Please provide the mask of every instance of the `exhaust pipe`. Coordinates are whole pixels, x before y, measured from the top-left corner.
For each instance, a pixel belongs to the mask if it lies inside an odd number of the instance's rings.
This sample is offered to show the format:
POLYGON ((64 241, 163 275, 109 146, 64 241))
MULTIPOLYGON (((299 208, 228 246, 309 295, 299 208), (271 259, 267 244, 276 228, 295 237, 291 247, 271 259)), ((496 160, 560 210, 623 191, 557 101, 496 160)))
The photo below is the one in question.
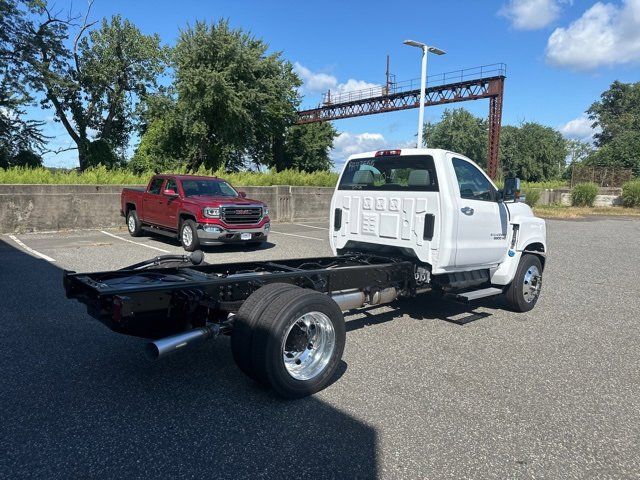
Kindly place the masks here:
POLYGON ((151 360, 157 360, 173 353, 202 342, 207 339, 217 336, 219 328, 216 326, 206 326, 164 338, 149 342, 145 348, 146 356, 151 360))
POLYGON ((365 296, 364 292, 360 291, 353 291, 351 292, 345 292, 336 294, 331 297, 338 305, 342 311, 346 311, 358 308, 364 305, 365 301, 365 296))
POLYGON ((395 287, 390 287, 382 290, 376 291, 367 299, 367 297, 364 292, 358 291, 342 292, 332 295, 332 299, 338 304, 342 311, 347 311, 353 309, 359 308, 365 305, 377 305, 389 303, 396 299, 400 293, 395 287))

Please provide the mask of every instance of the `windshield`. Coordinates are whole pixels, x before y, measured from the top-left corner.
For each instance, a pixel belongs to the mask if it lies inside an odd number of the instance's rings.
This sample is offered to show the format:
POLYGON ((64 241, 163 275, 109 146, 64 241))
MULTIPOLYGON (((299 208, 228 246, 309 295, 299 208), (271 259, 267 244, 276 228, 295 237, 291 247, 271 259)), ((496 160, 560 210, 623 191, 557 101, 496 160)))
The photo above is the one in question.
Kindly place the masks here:
POLYGON ((423 191, 438 191, 438 187, 433 158, 427 155, 408 155, 406 156, 382 156, 350 160, 346 166, 340 181, 338 190, 423 191))
POLYGON ((195 179, 193 180, 182 180, 182 185, 185 197, 202 196, 233 197, 238 197, 238 192, 226 182, 218 180, 195 179))

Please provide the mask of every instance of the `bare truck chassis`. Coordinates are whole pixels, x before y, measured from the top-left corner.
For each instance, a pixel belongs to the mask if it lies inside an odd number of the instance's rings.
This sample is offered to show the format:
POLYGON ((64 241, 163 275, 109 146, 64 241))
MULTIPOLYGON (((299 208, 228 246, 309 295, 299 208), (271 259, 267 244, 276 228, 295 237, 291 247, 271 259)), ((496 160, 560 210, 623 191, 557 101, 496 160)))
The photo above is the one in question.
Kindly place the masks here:
POLYGON ((116 332, 148 339, 147 354, 152 358, 158 358, 203 340, 223 334, 231 336, 232 353, 237 364, 248 376, 271 387, 281 396, 294 398, 311 394, 325 387, 330 381, 341 359, 345 340, 345 330, 342 312, 367 305, 387 304, 400 296, 412 296, 429 289, 429 272, 412 261, 363 253, 353 253, 332 257, 212 265, 203 263, 203 255, 199 251, 187 256, 163 256, 118 270, 85 274, 65 271, 63 281, 67 297, 86 304, 88 313, 116 332))

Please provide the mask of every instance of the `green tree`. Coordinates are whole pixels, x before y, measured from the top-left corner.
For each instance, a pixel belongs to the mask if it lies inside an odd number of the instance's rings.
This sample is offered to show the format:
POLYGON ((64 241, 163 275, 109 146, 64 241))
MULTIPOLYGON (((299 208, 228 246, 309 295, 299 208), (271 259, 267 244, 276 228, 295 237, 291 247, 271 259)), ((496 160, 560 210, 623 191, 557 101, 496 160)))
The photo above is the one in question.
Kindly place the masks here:
POLYGON ((33 104, 34 100, 27 90, 26 85, 29 73, 28 64, 23 60, 22 52, 25 41, 25 36, 28 14, 36 14, 40 8, 39 3, 35 1, 19 2, 12 0, 0 0, 0 146, 5 153, 5 160, 23 150, 41 150, 46 137, 41 132, 42 122, 25 119, 25 106, 33 104))
POLYGON ((458 108, 451 110, 446 108, 439 123, 426 122, 424 137, 429 148, 441 148, 457 152, 466 156, 482 166, 486 166, 487 162, 488 134, 488 125, 486 120, 475 116, 463 108, 458 108))
POLYGON ((145 131, 131 161, 129 163, 129 168, 135 172, 140 173, 148 171, 155 171, 159 172, 164 171, 175 170, 183 166, 183 152, 185 140, 182 134, 182 127, 178 119, 171 115, 162 118, 158 118, 150 123, 145 129, 145 131))
POLYGON ((11 160, 11 166, 16 167, 35 168, 43 166, 43 161, 42 157, 31 151, 27 150, 22 150, 17 153, 11 160))
POLYGON ((624 83, 616 81, 611 84, 610 88, 601 94, 600 100, 593 103, 587 111, 588 116, 594 122, 592 127, 601 127, 601 132, 595 134, 596 146, 603 146, 614 140, 620 134, 630 131, 640 131, 640 82, 634 83, 624 83))
POLYGON ((571 178, 573 167, 582 164, 595 150, 593 145, 591 142, 574 139, 567 139, 566 143, 568 154, 566 159, 567 165, 563 174, 562 177, 566 179, 571 178))
POLYGON ((543 181, 553 178, 560 177, 564 170, 568 151, 566 141, 558 131, 535 122, 525 122, 518 127, 510 126, 502 127, 500 141, 500 162, 502 170, 504 176, 516 176, 527 181, 543 181))
POLYGON ((604 167, 629 168, 633 170, 635 175, 640 176, 640 82, 634 83, 623 83, 615 80, 607 91, 602 93, 600 100, 593 103, 587 111, 589 118, 594 121, 593 126, 601 128, 601 132, 595 135, 598 150, 587 157, 585 163, 604 167))
POLYGON ((329 151, 337 134, 335 129, 330 122, 322 122, 303 125, 295 125, 291 126, 286 130, 282 160, 279 164, 275 162, 271 165, 277 170, 281 170, 285 168, 292 168, 308 172, 327 170, 332 169, 333 163, 329 157, 329 151))
POLYGON ((291 63, 282 59, 279 52, 268 54, 266 43, 239 29, 232 29, 225 19, 210 25, 201 22, 182 31, 173 53, 177 107, 185 140, 184 153, 189 169, 197 169, 201 164, 214 169, 223 166, 234 170, 248 158, 257 163, 269 163, 274 153, 274 144, 283 141, 286 127, 294 121, 299 100, 297 88, 301 83, 292 70, 291 63))
POLYGON ((631 169, 635 176, 640 176, 640 131, 627 130, 617 134, 613 139, 602 146, 587 157, 584 164, 599 166, 624 169, 631 169))
POLYGON ((75 18, 58 18, 44 5, 38 18, 27 24, 27 38, 24 51, 31 68, 30 86, 45 93, 43 105, 54 109, 56 116, 76 145, 81 170, 104 161, 113 162, 118 158, 114 153, 125 149, 134 126, 136 106, 140 98, 156 87, 156 80, 165 68, 165 52, 157 35, 143 35, 135 25, 117 15, 102 21, 99 27, 94 29, 95 22, 88 22, 88 10, 82 24, 72 37, 70 30, 75 23, 75 18), (112 155, 105 151, 105 147, 110 148, 112 155))

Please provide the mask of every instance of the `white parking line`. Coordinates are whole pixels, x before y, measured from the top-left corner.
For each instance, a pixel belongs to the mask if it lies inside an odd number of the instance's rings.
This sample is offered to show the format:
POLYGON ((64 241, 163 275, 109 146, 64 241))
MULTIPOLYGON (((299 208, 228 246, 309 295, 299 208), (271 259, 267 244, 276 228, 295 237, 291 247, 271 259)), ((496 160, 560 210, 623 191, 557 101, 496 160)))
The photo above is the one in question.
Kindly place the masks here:
POLYGON ((141 246, 158 251, 165 253, 170 253, 169 251, 156 247, 133 241, 129 239, 121 237, 111 233, 104 231, 99 231, 102 233, 108 236, 118 239, 122 241, 127 242, 141 246))
POLYGON ((38 257, 50 262, 54 262, 56 261, 52 258, 33 249, 29 247, 13 235, 9 235, 9 237, 26 251, 38 257))
POLYGON ((325 230, 329 230, 328 228, 324 227, 315 226, 306 224, 294 223, 294 225, 297 225, 305 227, 318 229, 325 230))
POLYGON ((324 241, 324 239, 320 239, 318 238, 305 236, 301 235, 293 234, 288 233, 278 232, 271 230, 270 233, 273 233, 281 235, 291 236, 301 238, 314 240, 319 241, 324 241))

